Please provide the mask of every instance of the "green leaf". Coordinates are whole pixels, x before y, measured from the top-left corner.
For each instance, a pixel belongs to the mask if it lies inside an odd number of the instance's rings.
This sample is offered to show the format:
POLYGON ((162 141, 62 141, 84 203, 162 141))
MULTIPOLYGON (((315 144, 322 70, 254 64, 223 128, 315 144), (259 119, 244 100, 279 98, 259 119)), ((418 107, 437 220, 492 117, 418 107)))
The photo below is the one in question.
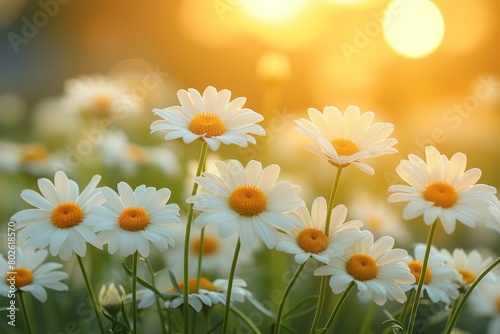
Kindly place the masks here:
POLYGON ((179 287, 176 279, 174 274, 173 273, 170 269, 168 269, 168 273, 173 286, 176 292, 180 293, 181 294, 184 292, 182 291, 181 291, 179 287))
MULTIPOLYGON (((138 276, 137 277, 137 282, 146 288, 152 291, 155 295, 160 296, 162 295, 156 288, 146 281, 138 276)), ((125 270, 130 276, 132 275, 132 271, 124 264, 126 263, 122 263, 122 265, 125 270)))
POLYGON ((287 320, 291 319, 307 314, 311 312, 316 309, 317 303, 316 303, 318 296, 316 295, 312 296, 311 296, 304 299, 298 303, 291 309, 286 313, 283 316, 283 320, 287 320), (312 301, 312 305, 305 309, 303 305, 307 303, 312 301), (301 310, 301 311, 294 314, 293 313, 297 310, 301 310))
POLYGON ((230 309, 230 310, 234 313, 239 317, 249 326, 253 333, 258 334, 262 334, 260 331, 252 321, 241 311, 235 307, 231 306, 230 309))
POLYGON ((125 327, 130 331, 132 331, 129 320, 128 319, 127 315, 125 311, 124 303, 122 301, 121 306, 121 313, 123 318, 125 322, 125 327))

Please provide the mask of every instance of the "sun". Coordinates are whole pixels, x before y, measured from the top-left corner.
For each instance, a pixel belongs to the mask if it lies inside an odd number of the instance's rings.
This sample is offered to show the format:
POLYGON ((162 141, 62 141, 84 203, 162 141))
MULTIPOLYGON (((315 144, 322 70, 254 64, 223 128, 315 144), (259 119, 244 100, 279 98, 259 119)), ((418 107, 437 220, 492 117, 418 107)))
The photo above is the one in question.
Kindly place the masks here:
POLYGON ((436 50, 443 40, 445 28, 444 24, 444 20, 440 11, 436 5, 430 1, 426 0, 412 1, 405 1, 395 0, 387 6, 384 25, 384 37, 391 48, 398 53, 406 57, 413 58, 419 58, 427 56, 436 50))

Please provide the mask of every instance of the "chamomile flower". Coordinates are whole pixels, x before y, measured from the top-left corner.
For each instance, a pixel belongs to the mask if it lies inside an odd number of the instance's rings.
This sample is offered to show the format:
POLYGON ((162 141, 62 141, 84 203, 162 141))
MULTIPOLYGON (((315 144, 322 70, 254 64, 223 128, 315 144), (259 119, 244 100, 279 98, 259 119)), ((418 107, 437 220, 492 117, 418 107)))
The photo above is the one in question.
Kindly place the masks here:
MULTIPOLYGON (((230 268, 234 252, 238 239, 238 235, 234 234, 225 238, 220 237, 217 232, 218 224, 209 224, 205 226, 203 242, 203 248, 201 252, 203 261, 202 262, 201 272, 212 277, 219 277, 227 274, 230 268)), ((175 247, 166 252, 164 257, 167 267, 178 277, 182 277, 184 265, 182 260, 184 249, 184 244, 186 228, 182 225, 176 225, 173 229, 175 233, 175 237, 176 243, 175 247)), ((189 242, 189 258, 188 262, 190 274, 196 275, 198 270, 198 262, 201 244, 201 226, 193 225, 191 231, 191 236, 189 242)), ((254 262, 254 254, 242 252, 238 255, 237 270, 246 266, 251 266, 254 262)))
POLYGON ((352 164, 367 174, 374 174, 374 168, 360 161, 398 152, 392 146, 397 144, 397 139, 387 137, 394 131, 394 124, 378 122, 373 124, 374 112, 366 112, 360 115, 360 110, 357 106, 351 105, 345 111, 344 116, 337 107, 328 106, 323 109, 323 113, 314 108, 308 108, 308 115, 312 121, 302 118, 295 121, 297 125, 296 129, 311 139, 315 145, 306 148, 311 152, 327 160, 331 165, 341 168, 346 167, 352 164))
POLYGON ((37 177, 43 176, 52 175, 54 170, 53 165, 58 159, 57 155, 52 152, 43 144, 39 142, 22 143, 17 143, 9 141, 2 141, 0 143, 0 171, 15 173, 24 172, 37 177))
POLYGON ((120 310, 121 306, 126 300, 126 294, 123 286, 119 284, 117 289, 114 283, 111 283, 109 286, 103 285, 99 291, 98 300, 100 305, 110 314, 115 318, 120 310))
MULTIPOLYGON (((445 263, 456 270, 461 276, 460 287, 464 292, 484 270, 490 265, 493 260, 490 258, 483 259, 482 255, 477 250, 473 250, 467 255, 463 249, 454 249, 452 254, 447 249, 442 249, 441 252, 445 257, 445 263)), ((496 282, 494 274, 490 271, 480 282, 476 288, 476 290, 481 288, 482 285, 487 284, 495 284, 496 282)))
POLYGON ((492 285, 488 284, 483 286, 479 293, 474 293, 470 295, 468 302, 470 311, 474 316, 483 317, 481 318, 488 317, 489 319, 485 334, 495 334, 500 333, 500 276, 496 276, 496 284, 492 285))
MULTIPOLYGON (((199 288, 196 292, 197 278, 190 279, 188 283, 189 295, 189 305, 199 313, 204 305, 210 307, 219 303, 225 305, 228 284, 228 280, 224 279, 216 279, 213 282, 204 277, 200 277, 199 288)), ((250 297, 251 293, 246 288, 246 282, 241 279, 234 279, 231 297, 231 302, 243 302, 246 297, 250 297)), ((178 293, 172 286, 164 296, 166 300, 164 304, 166 308, 176 308, 182 305, 184 301, 182 293, 178 293)), ((152 306, 156 297, 152 291, 148 289, 143 289, 137 292, 140 299, 138 306, 141 309, 152 306)), ((181 292, 184 288, 184 283, 180 282, 177 284, 181 292)))
POLYGON ((363 303, 372 300, 378 305, 384 305, 388 299, 402 303, 406 301, 406 296, 399 284, 412 284, 415 280, 408 267, 403 260, 407 255, 406 250, 400 249, 391 249, 394 245, 394 238, 387 236, 383 237, 374 242, 373 234, 368 231, 363 231, 364 238, 358 240, 345 248, 345 253, 339 256, 331 258, 329 263, 315 270, 314 275, 319 276, 331 275, 329 284, 333 292, 337 294, 342 292, 348 287, 351 282, 355 283, 358 289, 358 297, 363 303))
POLYGON ((55 173, 54 183, 45 178, 38 179, 38 186, 42 195, 30 189, 21 191, 21 197, 28 203, 38 208, 23 210, 15 214, 10 220, 17 222, 17 226, 22 229, 18 234, 18 238, 27 238, 26 247, 44 248, 50 245, 50 253, 54 256, 58 255, 63 260, 68 260, 74 252, 82 258, 86 253, 86 242, 96 246, 96 236, 87 222, 91 207, 102 204, 104 201, 100 189, 96 187, 101 178, 98 174, 94 176, 84 190, 80 194, 78 184, 68 178, 64 172, 60 171, 55 173))
POLYGON ((99 233, 97 239, 98 244, 108 244, 108 250, 111 255, 119 249, 123 258, 138 251, 141 256, 146 257, 150 254, 150 242, 161 252, 167 251, 168 247, 174 245, 174 234, 169 225, 173 223, 180 223, 179 214, 179 206, 175 204, 166 204, 172 192, 166 188, 158 189, 141 185, 134 190, 125 182, 120 182, 117 187, 118 193, 108 187, 101 189, 106 201, 103 205, 92 208, 92 212, 88 220, 90 225, 94 225, 94 231, 99 233))
POLYGON ((243 252, 249 252, 255 247, 257 236, 261 239, 268 248, 272 248, 276 245, 278 233, 277 229, 287 230, 299 225, 299 222, 285 215, 303 205, 303 201, 297 195, 301 188, 288 181, 283 181, 276 183, 281 169, 278 165, 270 165, 263 169, 260 162, 253 160, 244 167, 238 160, 229 160, 228 164, 221 161, 214 162, 220 175, 204 172, 202 177, 197 177, 193 180, 202 187, 204 192, 193 196, 187 199, 187 203, 194 203, 194 209, 202 211, 195 220, 195 224, 202 226, 212 223, 219 223, 218 234, 222 237, 227 237, 238 232, 243 252))
POLYGON ((163 109, 153 109, 154 113, 164 119, 155 121, 151 125, 151 132, 166 131, 165 139, 170 140, 182 138, 185 143, 190 143, 197 139, 204 140, 213 151, 218 150, 221 143, 228 145, 233 144, 243 147, 247 147, 249 143, 255 144, 257 140, 251 135, 265 135, 265 131, 258 123, 264 119, 261 115, 248 108, 242 108, 246 101, 245 97, 239 97, 230 102, 231 92, 225 89, 218 92, 214 87, 210 86, 205 89, 202 96, 196 89, 179 90, 177 94, 182 106, 174 106, 163 109))
POLYGON ((416 155, 410 154, 408 160, 402 160, 396 169, 399 176, 410 185, 394 185, 389 188, 389 192, 395 192, 388 197, 389 202, 408 202, 403 212, 403 218, 412 219, 422 215, 425 223, 430 226, 439 218, 446 233, 451 234, 455 229, 457 220, 470 227, 475 227, 478 222, 489 220, 490 215, 486 203, 496 200, 494 187, 482 184, 475 184, 481 176, 481 172, 477 167, 464 172, 467 160, 466 156, 462 153, 456 153, 449 159, 432 146, 425 148, 426 162, 416 155))
POLYGON ((392 207, 390 207, 388 203, 375 195, 364 192, 354 192, 348 205, 349 209, 349 217, 353 219, 358 219, 364 222, 365 228, 371 231, 375 237, 381 237, 386 235, 394 237, 398 243, 407 243, 411 238, 411 237, 403 223, 400 214, 395 212, 392 207))
POLYGON ((41 250, 36 250, 28 248, 23 249, 16 247, 16 267, 12 269, 10 264, 4 259, 3 254, 0 254, 0 295, 7 297, 14 289, 17 292, 28 292, 41 302, 47 301, 47 293, 45 289, 50 289, 58 291, 68 291, 68 286, 60 281, 69 277, 68 274, 62 271, 55 270, 62 268, 62 264, 53 262, 43 263, 48 255, 48 251, 43 249, 41 250))
MULTIPOLYGON (((426 291, 428 298, 434 303, 441 302, 449 303, 459 297, 459 289, 462 279, 459 273, 453 268, 446 265, 447 257, 442 254, 432 245, 430 252, 423 286, 421 294, 421 299, 426 291)), ((405 291, 416 289, 422 273, 423 261, 426 248, 426 244, 419 244, 415 246, 414 257, 408 255, 405 260, 411 272, 415 277, 415 283, 402 286, 405 291)))
POLYGON ((74 107, 77 112, 86 117, 108 117, 115 113, 124 111, 128 112, 136 110, 137 101, 132 101, 127 91, 126 87, 116 81, 100 75, 84 76, 68 80, 65 84, 65 100, 74 107))
POLYGON ((347 208, 343 205, 336 206, 332 211, 330 222, 330 226, 328 235, 325 234, 325 230, 327 211, 327 203, 324 197, 317 197, 312 204, 311 212, 305 207, 299 207, 296 211, 289 214, 292 218, 302 222, 303 226, 297 227, 287 230, 279 235, 279 241, 276 246, 276 250, 295 255, 294 260, 301 265, 311 257, 321 262, 326 263, 330 262, 330 257, 341 255, 344 248, 363 236, 359 228, 364 225, 360 220, 345 222, 347 214, 347 208))

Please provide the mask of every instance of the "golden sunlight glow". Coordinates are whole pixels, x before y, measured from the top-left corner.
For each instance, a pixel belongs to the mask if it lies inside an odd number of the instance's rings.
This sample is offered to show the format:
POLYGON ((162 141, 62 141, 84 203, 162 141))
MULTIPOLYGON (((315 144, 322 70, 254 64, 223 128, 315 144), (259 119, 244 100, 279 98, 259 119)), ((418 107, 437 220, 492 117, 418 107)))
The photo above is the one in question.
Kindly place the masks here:
POLYGON ((409 1, 402 2, 395 0, 386 8, 386 21, 384 25, 384 37, 391 48, 398 53, 406 57, 413 58, 418 58, 426 56, 436 50, 443 40, 444 32, 444 21, 441 12, 432 2, 427 0, 409 1))
POLYGON ((308 1, 306 0, 253 0, 251 1, 243 1, 241 5, 244 11, 251 17, 258 20, 272 23, 283 22, 293 18, 295 16, 304 8, 308 1))

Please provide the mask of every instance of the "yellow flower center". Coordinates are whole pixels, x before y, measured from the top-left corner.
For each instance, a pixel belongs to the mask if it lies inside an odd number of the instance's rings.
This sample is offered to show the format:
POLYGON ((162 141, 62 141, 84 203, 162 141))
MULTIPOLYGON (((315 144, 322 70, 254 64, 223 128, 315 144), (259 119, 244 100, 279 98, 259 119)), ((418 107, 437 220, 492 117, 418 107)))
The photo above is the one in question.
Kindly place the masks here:
POLYGON ((373 217, 369 217, 371 218, 367 219, 367 224, 373 232, 374 231, 380 231, 383 225, 379 218, 373 217))
POLYGON ((20 152, 20 158, 21 164, 25 164, 31 162, 43 161, 47 159, 49 155, 49 153, 46 147, 40 144, 36 143, 31 143, 22 146, 20 152))
POLYGON ((33 276, 32 272, 28 269, 20 267, 17 267, 10 273, 9 274, 6 278, 7 285, 11 285, 13 282, 13 285, 17 288, 19 288, 30 284, 33 280, 33 276), (14 277, 15 281, 13 279, 14 277))
POLYGON ((444 208, 448 208, 453 206, 457 202, 458 196, 456 191, 454 187, 448 183, 439 181, 428 184, 423 194, 425 200, 433 202, 435 206, 439 206, 444 208))
POLYGON ((305 251, 310 253, 317 254, 323 251, 328 248, 329 241, 328 237, 324 233, 324 232, 316 228, 307 228, 302 230, 299 234, 297 238, 297 242, 300 248, 301 248, 305 251))
POLYGON ((463 282, 466 284, 470 284, 476 279, 476 275, 468 270, 460 269, 457 271, 461 274, 463 282))
MULTIPOLYGON (((349 156, 359 152, 359 149, 357 145, 352 141, 348 139, 335 139, 331 141, 331 142, 336 151, 339 156, 349 156)), ((346 167, 350 164, 349 163, 345 164, 339 164, 331 160, 329 160, 330 164, 338 168, 342 168, 346 167)))
POLYGON ((130 145, 126 148, 126 152, 129 159, 137 163, 141 163, 145 161, 145 153, 143 148, 137 145, 130 145))
POLYGON ((224 124, 221 120, 218 115, 209 113, 199 113, 192 119, 188 127, 191 132, 197 135, 204 135, 208 138, 216 136, 221 136, 226 131, 224 124))
MULTIPOLYGON (((206 278, 204 277, 200 277, 199 284, 199 288, 202 289, 210 291, 218 291, 217 287, 210 281, 206 278)), ((196 288, 197 282, 197 278, 193 278, 188 280, 188 291, 189 293, 193 293, 197 292, 196 288)), ((184 283, 179 281, 178 286, 181 291, 185 290, 184 289, 184 283)), ((174 290, 176 289, 172 288, 168 291, 176 291, 174 290)))
POLYGON ((106 96, 102 95, 100 96, 96 96, 94 99, 94 104, 97 108, 102 109, 109 109, 111 104, 110 99, 106 96))
POLYGON ((359 152, 359 149, 357 145, 352 141, 348 139, 336 139, 331 142, 336 151, 339 156, 349 156, 359 152))
POLYGON ((239 186, 234 189, 229 198, 229 204, 232 209, 240 215, 249 217, 257 215, 264 211, 266 208, 266 198, 264 194, 261 189, 252 185, 242 185, 244 186, 239 186))
POLYGON ((346 269, 349 274, 356 280, 363 281, 371 280, 377 277, 378 269, 377 263, 371 256, 364 254, 356 254, 349 259, 346 264, 346 269))
POLYGON ((125 230, 134 232, 145 229, 150 223, 150 219, 148 213, 143 208, 137 207, 128 207, 122 211, 118 218, 118 222, 121 228, 125 230))
POLYGON ((59 228, 63 229, 72 227, 77 225, 81 223, 83 219, 84 215, 83 211, 79 205, 73 202, 63 202, 56 207, 52 213, 51 218, 53 225, 59 228))
MULTIPOLYGON (((407 262, 408 268, 409 266, 410 271, 414 276, 416 280, 416 284, 417 283, 419 282, 422 271, 422 266, 423 266, 422 262, 413 260, 415 261, 411 261, 407 262)), ((432 274, 431 270, 427 267, 425 275, 424 284, 429 284, 432 278, 432 274)))
MULTIPOLYGON (((203 243, 203 247, 202 254, 205 255, 209 255, 215 253, 219 248, 219 243, 216 237, 209 235, 204 235, 203 243)), ((192 241, 191 246, 192 252, 195 254, 199 254, 200 248, 200 243, 201 239, 202 238, 198 237, 192 241)))

